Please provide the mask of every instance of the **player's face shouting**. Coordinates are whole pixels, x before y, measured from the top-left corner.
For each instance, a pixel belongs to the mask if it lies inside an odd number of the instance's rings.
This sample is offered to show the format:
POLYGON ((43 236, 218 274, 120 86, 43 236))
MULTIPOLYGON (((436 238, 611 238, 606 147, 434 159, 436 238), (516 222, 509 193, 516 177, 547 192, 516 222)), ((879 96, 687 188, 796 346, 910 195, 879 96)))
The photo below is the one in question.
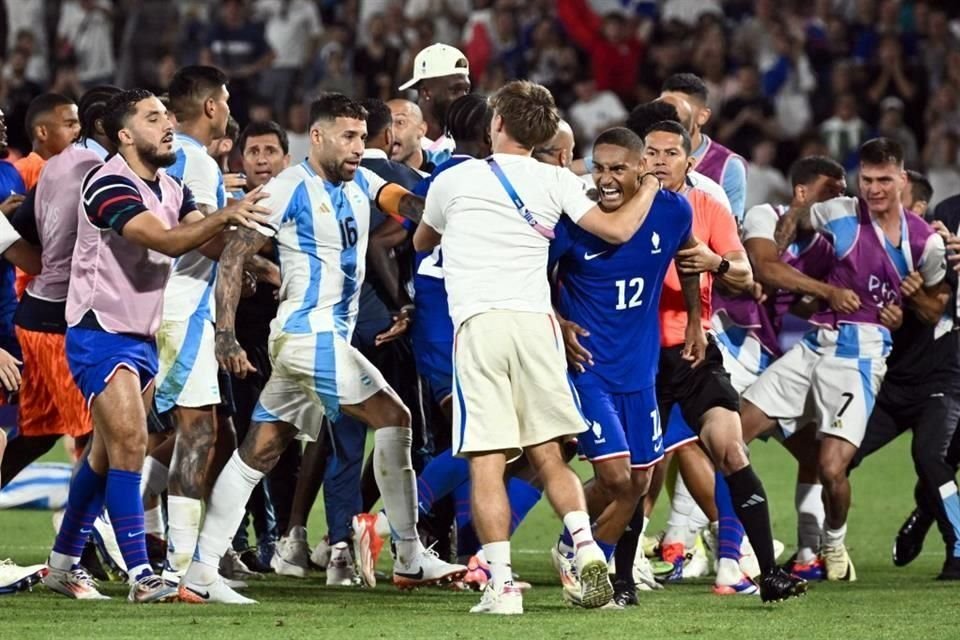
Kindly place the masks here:
POLYGON ((632 198, 637 188, 641 159, 639 153, 633 152, 623 147, 610 144, 599 144, 594 147, 592 177, 599 193, 599 207, 604 211, 612 211, 617 209, 632 198))
POLYGON ((138 153, 143 161, 155 167, 164 167, 169 166, 175 162, 176 156, 173 150, 173 135, 174 127, 167 115, 167 110, 158 98, 152 96, 137 103, 135 115, 131 118, 126 129, 132 138, 138 153))
POLYGON ((367 135, 367 129, 365 120, 343 117, 337 117, 334 122, 316 126, 312 133, 318 163, 323 169, 328 180, 339 182, 353 180, 360 163, 367 135))
POLYGON ((665 131, 651 131, 645 138, 644 161, 644 169, 655 174, 660 180, 664 187, 675 192, 681 188, 688 173, 692 167, 693 161, 683 147, 683 138, 678 134, 665 131))

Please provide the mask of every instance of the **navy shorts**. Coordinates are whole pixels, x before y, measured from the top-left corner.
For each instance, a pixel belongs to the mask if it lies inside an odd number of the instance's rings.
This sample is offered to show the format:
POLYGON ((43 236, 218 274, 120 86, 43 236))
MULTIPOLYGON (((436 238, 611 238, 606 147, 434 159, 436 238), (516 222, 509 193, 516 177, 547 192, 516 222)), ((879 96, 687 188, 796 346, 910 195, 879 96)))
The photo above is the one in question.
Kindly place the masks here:
POLYGON ((116 372, 123 367, 139 375, 141 391, 146 390, 154 380, 158 370, 158 355, 155 340, 124 334, 114 334, 99 330, 80 327, 69 327, 66 333, 66 354, 69 367, 75 381, 89 406, 95 396, 101 394, 116 372))
POLYGON ((582 413, 591 427, 577 436, 581 456, 592 462, 629 457, 631 468, 647 468, 657 463, 665 454, 655 388, 651 387, 636 392, 624 393, 611 393, 598 385, 575 385, 580 399, 582 413))

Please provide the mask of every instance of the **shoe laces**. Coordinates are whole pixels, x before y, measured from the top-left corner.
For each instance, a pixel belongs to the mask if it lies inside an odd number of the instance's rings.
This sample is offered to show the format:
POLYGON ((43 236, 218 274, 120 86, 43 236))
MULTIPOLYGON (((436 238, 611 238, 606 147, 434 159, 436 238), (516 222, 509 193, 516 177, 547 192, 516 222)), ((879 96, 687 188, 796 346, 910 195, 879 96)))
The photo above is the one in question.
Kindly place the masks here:
POLYGON ((137 581, 138 588, 145 590, 153 590, 169 586, 169 582, 158 575, 154 574, 150 574, 137 581))
POLYGON ((97 589, 97 581, 88 573, 86 569, 79 565, 75 565, 69 572, 72 580, 88 588, 97 589))

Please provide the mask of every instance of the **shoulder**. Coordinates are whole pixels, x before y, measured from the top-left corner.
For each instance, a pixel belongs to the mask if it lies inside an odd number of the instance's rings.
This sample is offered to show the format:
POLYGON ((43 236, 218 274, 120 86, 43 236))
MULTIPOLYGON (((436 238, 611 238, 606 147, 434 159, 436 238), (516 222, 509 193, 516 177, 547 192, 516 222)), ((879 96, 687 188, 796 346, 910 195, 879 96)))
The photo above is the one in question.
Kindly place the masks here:
POLYGON ((817 203, 811 206, 811 210, 824 217, 832 219, 846 217, 856 217, 859 201, 857 197, 840 196, 823 202, 817 203))

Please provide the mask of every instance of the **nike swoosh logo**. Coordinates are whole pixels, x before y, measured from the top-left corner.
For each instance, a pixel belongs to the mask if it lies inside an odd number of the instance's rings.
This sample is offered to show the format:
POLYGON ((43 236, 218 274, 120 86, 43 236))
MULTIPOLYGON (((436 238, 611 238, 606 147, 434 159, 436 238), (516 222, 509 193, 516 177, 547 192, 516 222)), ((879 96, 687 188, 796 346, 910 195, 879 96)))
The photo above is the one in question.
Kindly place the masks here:
POLYGON ((144 535, 144 530, 139 530, 141 531, 132 532, 128 533, 127 536, 128 538, 132 538, 136 537, 140 535, 144 535))
POLYGON ((417 573, 409 573, 395 572, 395 575, 399 577, 418 581, 423 579, 424 573, 422 566, 417 573))
POLYGON ((594 259, 606 253, 606 251, 601 251, 601 252, 593 254, 591 254, 587 252, 584 253, 584 260, 589 261, 594 259))
POLYGON ((92 529, 88 528, 84 529, 80 529, 80 533, 83 534, 88 534, 92 533, 92 529))
POLYGON ((191 593, 205 600, 210 600, 210 595, 208 591, 202 592, 192 588, 186 587, 191 593))

